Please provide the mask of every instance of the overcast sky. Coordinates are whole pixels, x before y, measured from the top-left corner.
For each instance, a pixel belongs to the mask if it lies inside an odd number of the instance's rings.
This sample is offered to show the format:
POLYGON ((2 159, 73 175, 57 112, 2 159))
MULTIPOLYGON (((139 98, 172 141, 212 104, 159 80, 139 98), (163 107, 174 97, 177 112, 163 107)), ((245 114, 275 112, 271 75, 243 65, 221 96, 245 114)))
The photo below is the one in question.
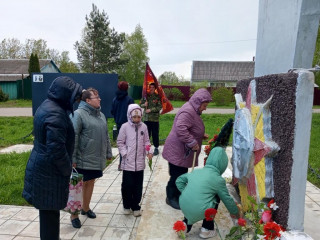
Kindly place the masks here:
POLYGON ((84 0, 10 0, 1 2, 0 27, 0 42, 5 38, 18 38, 23 44, 27 38, 47 40, 48 47, 63 51, 69 51, 71 60, 77 62, 76 53, 74 49, 74 43, 81 39, 81 32, 85 25, 85 16, 91 12, 93 2, 100 11, 104 10, 108 15, 110 22, 110 26, 115 28, 119 32, 132 33, 138 23, 140 24, 149 45, 148 55, 150 59, 150 66, 157 77, 165 71, 174 71, 178 76, 191 77, 191 66, 193 60, 240 61, 251 61, 255 54, 256 46, 258 15, 258 0, 96 0, 92 1, 84 0))

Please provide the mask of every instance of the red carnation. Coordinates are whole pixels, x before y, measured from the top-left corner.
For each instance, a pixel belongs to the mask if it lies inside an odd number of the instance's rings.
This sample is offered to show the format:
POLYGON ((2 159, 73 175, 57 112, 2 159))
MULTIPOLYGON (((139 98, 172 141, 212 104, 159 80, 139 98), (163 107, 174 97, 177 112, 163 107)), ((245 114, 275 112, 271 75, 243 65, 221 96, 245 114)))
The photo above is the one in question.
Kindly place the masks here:
POLYGON ((185 240, 185 236, 184 232, 186 229, 186 224, 182 221, 177 221, 176 223, 175 221, 173 228, 180 237, 185 240))
POLYGON ((266 238, 264 239, 275 239, 277 237, 281 237, 280 231, 282 230, 280 226, 280 225, 276 224, 278 223, 273 222, 269 222, 264 225, 264 235, 266 235, 266 238))
POLYGON ((206 145, 204 151, 207 155, 209 155, 211 150, 211 146, 210 145, 206 145))
POLYGON ((238 225, 240 226, 244 226, 242 227, 246 226, 246 220, 242 218, 239 218, 238 221, 238 225))
POLYGON ((270 200, 268 204, 267 203, 268 208, 271 208, 271 204, 275 203, 274 202, 274 199, 270 200))
POLYGON ((219 135, 215 134, 213 140, 215 142, 217 140, 218 136, 219 135))
POLYGON ((217 210, 213 208, 210 208, 205 211, 205 215, 206 221, 213 221, 217 212, 217 210))
POLYGON ((174 224, 173 229, 177 232, 181 231, 185 231, 186 227, 186 226, 183 221, 176 221, 174 224))

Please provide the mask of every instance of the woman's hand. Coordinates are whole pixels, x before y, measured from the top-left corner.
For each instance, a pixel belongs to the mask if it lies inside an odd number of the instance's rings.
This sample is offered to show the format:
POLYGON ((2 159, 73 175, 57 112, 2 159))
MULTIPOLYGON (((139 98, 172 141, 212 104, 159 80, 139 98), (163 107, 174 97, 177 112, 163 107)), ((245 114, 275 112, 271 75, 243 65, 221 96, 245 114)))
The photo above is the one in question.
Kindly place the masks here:
POLYGON ((153 156, 153 154, 152 153, 148 153, 147 156, 149 160, 151 160, 153 156))
POLYGON ((199 150, 199 145, 197 144, 191 148, 193 149, 191 150, 195 151, 199 150))
POLYGON ((76 168, 77 164, 76 163, 72 163, 72 167, 75 168, 76 168))
POLYGON ((151 111, 151 109, 146 109, 146 111, 145 109, 146 113, 150 113, 151 111))

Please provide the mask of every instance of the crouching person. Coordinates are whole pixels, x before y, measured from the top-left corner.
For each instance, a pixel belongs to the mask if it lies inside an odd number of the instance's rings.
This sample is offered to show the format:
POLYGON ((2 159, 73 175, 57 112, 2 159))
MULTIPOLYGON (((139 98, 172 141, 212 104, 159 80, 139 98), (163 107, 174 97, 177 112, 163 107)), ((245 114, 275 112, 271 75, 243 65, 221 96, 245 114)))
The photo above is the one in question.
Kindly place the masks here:
POLYGON ((205 216, 205 211, 210 208, 215 208, 217 210, 220 200, 223 202, 233 218, 239 218, 239 212, 236 204, 231 196, 230 196, 227 188, 225 179, 221 176, 226 169, 228 164, 228 159, 224 149, 220 147, 214 147, 210 154, 203 169, 197 169, 192 172, 180 176, 176 181, 177 187, 181 193, 179 200, 180 207, 185 217, 183 220, 187 226, 187 233, 191 230, 193 224, 201 220, 203 220, 202 228, 201 228, 199 236, 204 239, 213 237, 216 233, 214 229, 214 221, 206 221, 205 216))

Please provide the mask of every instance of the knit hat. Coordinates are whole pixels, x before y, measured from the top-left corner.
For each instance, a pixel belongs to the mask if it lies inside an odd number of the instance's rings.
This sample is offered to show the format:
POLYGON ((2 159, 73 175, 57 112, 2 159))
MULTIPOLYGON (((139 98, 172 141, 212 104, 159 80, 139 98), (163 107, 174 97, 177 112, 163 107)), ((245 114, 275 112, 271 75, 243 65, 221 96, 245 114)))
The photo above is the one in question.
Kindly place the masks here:
POLYGON ((131 113, 131 117, 138 116, 140 116, 141 118, 142 114, 140 109, 134 109, 131 113))
POLYGON ((127 91, 128 89, 128 83, 124 81, 120 81, 118 84, 118 89, 120 90, 127 91))

